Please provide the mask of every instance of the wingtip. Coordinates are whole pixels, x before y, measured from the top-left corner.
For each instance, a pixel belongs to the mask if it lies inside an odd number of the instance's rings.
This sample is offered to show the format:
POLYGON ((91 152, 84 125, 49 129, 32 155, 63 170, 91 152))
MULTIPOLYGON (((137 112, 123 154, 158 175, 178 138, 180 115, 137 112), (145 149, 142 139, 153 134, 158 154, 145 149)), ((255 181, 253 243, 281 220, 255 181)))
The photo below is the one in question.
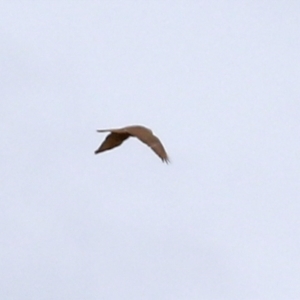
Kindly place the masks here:
POLYGON ((166 158, 162 158, 162 162, 168 164, 172 163, 171 162, 169 158, 168 157, 166 158))

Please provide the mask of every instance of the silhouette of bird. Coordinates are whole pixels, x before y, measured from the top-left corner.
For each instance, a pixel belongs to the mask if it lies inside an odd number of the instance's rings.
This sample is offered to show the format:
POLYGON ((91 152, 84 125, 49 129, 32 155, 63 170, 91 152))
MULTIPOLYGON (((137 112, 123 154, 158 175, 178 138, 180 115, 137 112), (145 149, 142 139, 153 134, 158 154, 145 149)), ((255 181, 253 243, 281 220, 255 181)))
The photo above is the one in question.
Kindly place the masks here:
POLYGON ((106 138, 103 142, 95 152, 97 154, 114 148, 121 145, 124 141, 130 137, 135 137, 139 139, 139 140, 147 145, 160 157, 163 162, 169 163, 169 158, 159 138, 154 135, 150 129, 140 125, 135 125, 133 126, 129 126, 115 129, 111 129, 97 130, 97 132, 110 132, 110 134, 106 136, 106 138))

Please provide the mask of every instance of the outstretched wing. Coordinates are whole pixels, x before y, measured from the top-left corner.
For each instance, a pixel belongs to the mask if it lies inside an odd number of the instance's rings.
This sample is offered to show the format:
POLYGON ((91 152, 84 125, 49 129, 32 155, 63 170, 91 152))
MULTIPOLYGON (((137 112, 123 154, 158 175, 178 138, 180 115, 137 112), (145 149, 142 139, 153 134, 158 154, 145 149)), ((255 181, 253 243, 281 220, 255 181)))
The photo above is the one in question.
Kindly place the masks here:
POLYGON ((151 147, 154 152, 161 158, 163 162, 169 163, 169 158, 164 148, 164 147, 158 137, 155 136, 150 129, 147 128, 142 126, 128 126, 123 129, 131 135, 136 137, 141 141, 150 147, 151 147))
POLYGON ((114 148, 122 144, 129 136, 129 134, 125 133, 120 134, 118 133, 113 132, 109 134, 100 146, 95 152, 95 154, 101 153, 101 152, 109 150, 114 148))
POLYGON ((163 145, 159 139, 154 134, 150 145, 148 144, 152 149, 162 160, 162 161, 167 163, 167 165, 170 161, 170 160, 163 145))

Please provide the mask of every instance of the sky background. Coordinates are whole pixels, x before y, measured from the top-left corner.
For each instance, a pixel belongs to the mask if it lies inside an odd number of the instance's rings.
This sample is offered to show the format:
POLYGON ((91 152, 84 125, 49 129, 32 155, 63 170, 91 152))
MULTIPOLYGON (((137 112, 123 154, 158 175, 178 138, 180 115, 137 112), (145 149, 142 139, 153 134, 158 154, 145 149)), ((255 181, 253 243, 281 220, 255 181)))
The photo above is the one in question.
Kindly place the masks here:
POLYGON ((83 300, 110 299, 151 300, 267 300, 300 300, 300 130, 300 1, 254 1, 62 1, 0 1, 0 163, 0 298, 6 300, 83 300), (95 156, 93 152, 105 138, 105 134, 96 133, 96 129, 117 127, 141 123, 151 128, 162 140, 172 160, 170 165, 163 164, 149 148, 134 139, 129 140, 120 148, 95 156))

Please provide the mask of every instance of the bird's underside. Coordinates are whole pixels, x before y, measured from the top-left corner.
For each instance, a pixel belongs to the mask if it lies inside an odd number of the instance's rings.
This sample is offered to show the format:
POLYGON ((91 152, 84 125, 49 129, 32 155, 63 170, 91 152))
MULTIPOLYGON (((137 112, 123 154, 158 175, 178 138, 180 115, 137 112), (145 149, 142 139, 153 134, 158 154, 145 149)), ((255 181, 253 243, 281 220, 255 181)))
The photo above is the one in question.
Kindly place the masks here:
POLYGON ((112 149, 121 145, 124 141, 130 137, 137 137, 141 141, 147 145, 161 158, 163 162, 169 163, 169 159, 167 154, 162 144, 158 138, 153 134, 151 130, 143 126, 137 125, 133 126, 129 126, 122 128, 115 129, 111 129, 97 130, 97 132, 110 132, 110 134, 106 136, 106 138, 95 152, 96 154, 112 149))

